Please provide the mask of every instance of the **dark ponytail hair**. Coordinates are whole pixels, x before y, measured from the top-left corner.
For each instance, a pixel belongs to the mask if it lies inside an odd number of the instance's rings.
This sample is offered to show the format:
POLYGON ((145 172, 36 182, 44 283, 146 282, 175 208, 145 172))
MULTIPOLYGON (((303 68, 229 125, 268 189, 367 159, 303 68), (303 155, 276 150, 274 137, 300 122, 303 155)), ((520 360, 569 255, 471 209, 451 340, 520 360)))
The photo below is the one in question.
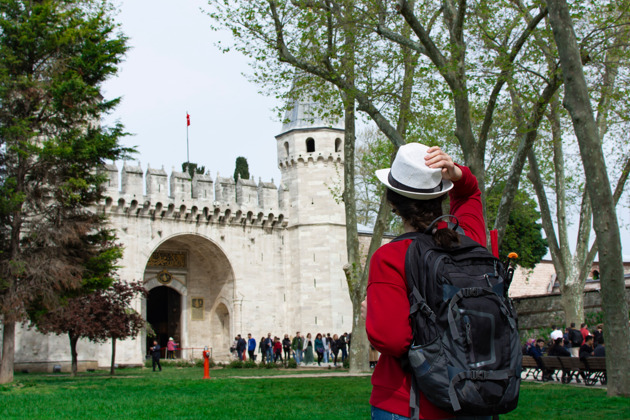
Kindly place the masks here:
MULTIPOLYGON (((387 189, 387 199, 395 208, 397 213, 414 228, 417 232, 424 232, 435 219, 443 215, 442 207, 442 203, 446 197, 446 194, 430 200, 417 200, 406 197, 392 190, 387 189)), ((450 248, 459 243, 459 235, 451 229, 434 229, 432 233, 433 238, 437 245, 443 248, 450 248)))

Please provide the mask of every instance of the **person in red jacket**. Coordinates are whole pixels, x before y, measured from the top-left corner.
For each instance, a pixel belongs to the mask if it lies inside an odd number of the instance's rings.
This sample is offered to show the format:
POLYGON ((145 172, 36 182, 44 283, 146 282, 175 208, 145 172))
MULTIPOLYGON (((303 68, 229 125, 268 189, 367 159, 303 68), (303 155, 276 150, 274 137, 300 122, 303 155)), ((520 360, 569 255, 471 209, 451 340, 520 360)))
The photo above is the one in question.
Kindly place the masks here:
POLYGON ((274 337, 273 352, 274 350, 274 362, 277 362, 278 360, 282 363, 283 362, 282 355, 282 344, 279 338, 280 337, 274 337))
MULTIPOLYGON (((404 239, 381 246, 371 257, 366 300, 363 304, 363 314, 366 319, 366 329, 370 343, 381 355, 372 376, 373 389, 371 394, 372 420, 410 417, 410 398, 411 374, 401 367, 400 358, 406 354, 413 339, 412 330, 408 319, 410 310, 404 266, 406 252, 412 240, 404 239)), ((450 214, 456 216, 466 235, 482 245, 486 246, 486 230, 481 201, 481 196, 476 179, 468 168, 454 163, 451 158, 438 147, 429 147, 415 142, 400 147, 391 169, 377 170, 376 175, 387 188, 387 197, 393 212, 402 218, 405 232, 423 231, 438 217, 442 215, 442 202, 448 193, 450 197, 450 214)), ((419 418, 430 419, 452 418, 453 414, 444 411, 430 403, 421 392, 419 398, 419 418)), ((458 236, 442 221, 433 233, 434 240, 439 244, 447 245, 458 241, 458 236)))

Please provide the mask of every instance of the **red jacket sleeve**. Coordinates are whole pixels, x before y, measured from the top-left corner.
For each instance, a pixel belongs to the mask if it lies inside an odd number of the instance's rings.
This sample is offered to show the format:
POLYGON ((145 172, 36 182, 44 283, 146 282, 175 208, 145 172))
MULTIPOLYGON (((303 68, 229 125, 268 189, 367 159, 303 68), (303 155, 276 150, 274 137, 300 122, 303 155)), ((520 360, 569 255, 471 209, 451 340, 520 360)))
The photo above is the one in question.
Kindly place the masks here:
POLYGON ((410 241, 406 240, 384 245, 377 250, 372 257, 370 263, 369 279, 367 289, 367 299, 368 309, 366 319, 366 328, 369 340, 378 351, 389 356, 399 357, 406 353, 413 337, 409 321, 409 302, 406 289, 406 283, 404 269, 404 257, 410 241))
POLYGON ((450 213, 458 218, 460 225, 464 230, 467 236, 485 247, 487 242, 486 235, 486 227, 483 215, 483 208, 481 200, 481 193, 479 189, 477 180, 468 167, 455 164, 462 170, 462 178, 454 183, 453 189, 449 192, 450 202, 450 213))

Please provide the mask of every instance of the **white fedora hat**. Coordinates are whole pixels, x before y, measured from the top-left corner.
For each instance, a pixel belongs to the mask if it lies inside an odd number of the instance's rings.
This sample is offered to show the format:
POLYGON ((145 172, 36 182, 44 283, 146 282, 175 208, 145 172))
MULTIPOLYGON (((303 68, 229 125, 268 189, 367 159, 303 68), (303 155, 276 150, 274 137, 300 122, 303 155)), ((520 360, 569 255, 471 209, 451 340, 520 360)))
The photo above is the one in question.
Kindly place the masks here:
POLYGON ((379 180, 388 188, 406 197, 419 200, 429 200, 441 196, 450 190, 453 186, 451 181, 442 178, 441 169, 437 168, 433 169, 428 167, 425 162, 425 157, 427 154, 428 147, 419 143, 410 143, 400 147, 395 158, 391 168, 377 170, 375 173, 379 180))

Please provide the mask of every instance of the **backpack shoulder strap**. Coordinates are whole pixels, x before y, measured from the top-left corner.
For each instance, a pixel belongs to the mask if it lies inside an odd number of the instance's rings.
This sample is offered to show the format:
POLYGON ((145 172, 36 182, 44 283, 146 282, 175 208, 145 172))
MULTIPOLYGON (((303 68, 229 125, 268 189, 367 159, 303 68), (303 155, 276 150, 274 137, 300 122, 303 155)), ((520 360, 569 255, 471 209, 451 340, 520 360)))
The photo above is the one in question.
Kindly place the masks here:
POLYGON ((419 286, 427 281, 427 271, 424 266, 424 255, 429 248, 430 235, 423 233, 413 232, 413 240, 406 252, 405 263, 405 272, 408 289, 410 304, 410 318, 418 312, 435 323, 437 320, 436 315, 432 309, 428 305, 425 297, 421 291, 425 288, 419 286))

